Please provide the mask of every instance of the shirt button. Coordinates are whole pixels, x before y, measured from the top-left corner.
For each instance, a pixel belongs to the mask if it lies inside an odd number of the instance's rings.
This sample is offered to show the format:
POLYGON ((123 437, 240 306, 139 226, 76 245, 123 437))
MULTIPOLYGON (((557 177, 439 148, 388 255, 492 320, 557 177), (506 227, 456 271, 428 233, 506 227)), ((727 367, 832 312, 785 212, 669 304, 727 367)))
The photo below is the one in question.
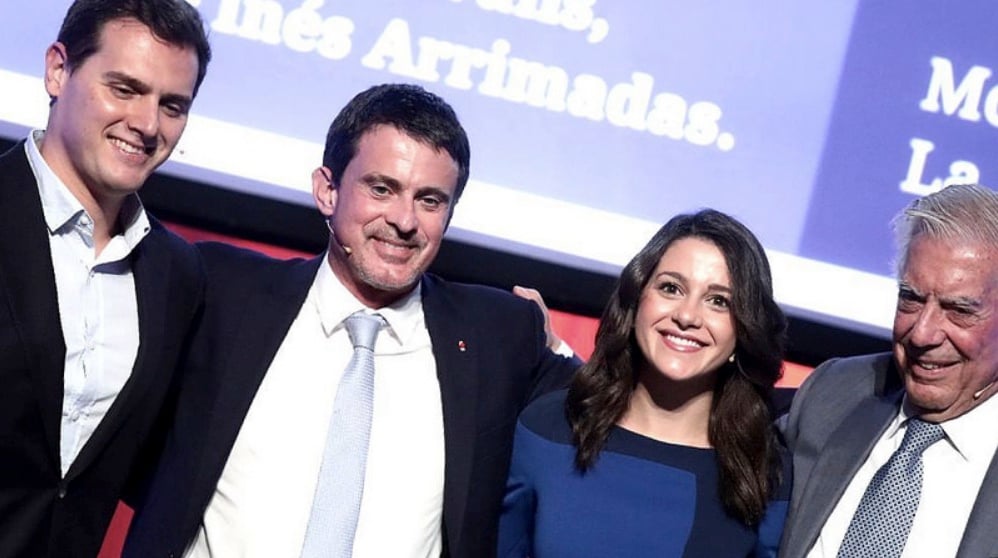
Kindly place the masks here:
POLYGON ((80 417, 80 413, 78 410, 74 410, 69 414, 69 419, 74 422, 78 421, 80 417))

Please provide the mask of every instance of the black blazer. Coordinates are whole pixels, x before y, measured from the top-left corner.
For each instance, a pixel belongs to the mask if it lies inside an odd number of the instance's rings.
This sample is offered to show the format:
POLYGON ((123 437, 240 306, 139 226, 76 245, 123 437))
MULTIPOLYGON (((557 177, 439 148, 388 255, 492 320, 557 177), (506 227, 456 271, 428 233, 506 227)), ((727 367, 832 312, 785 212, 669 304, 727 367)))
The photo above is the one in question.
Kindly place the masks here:
POLYGON ((198 252, 151 219, 152 229, 131 256, 137 295, 140 343, 131 377, 63 479, 60 470, 60 424, 62 407, 65 351, 47 232, 36 184, 21 142, 0 159, 0 391, 0 557, 95 557, 118 502, 163 406, 186 334, 201 303, 204 280, 198 252))
MULTIPOLYGON (((793 402, 785 432, 788 444, 793 453, 794 481, 791 504, 782 539, 780 556, 784 558, 803 558, 816 541, 825 523, 850 481, 869 455, 877 441, 897 414, 903 393, 903 385, 890 353, 831 360, 818 367, 799 390, 793 402)), ((957 552, 957 558, 998 557, 998 454, 992 460, 981 487, 957 552)))
MULTIPOLYGON (((195 535, 242 423, 260 383, 303 302, 323 259, 279 261, 220 244, 201 244, 208 276, 205 316, 195 336, 176 418, 162 462, 136 515, 126 542, 124 556, 147 558, 180 555, 195 535)), ((508 467, 514 426, 518 413, 533 396, 563 385, 578 365, 578 360, 558 357, 546 348, 542 318, 535 304, 496 289, 450 283, 427 274, 422 282, 422 301, 441 389, 445 444, 445 471, 443 516, 444 556, 480 558, 495 554, 497 524, 508 467), (462 340, 467 350, 458 350, 462 340)))

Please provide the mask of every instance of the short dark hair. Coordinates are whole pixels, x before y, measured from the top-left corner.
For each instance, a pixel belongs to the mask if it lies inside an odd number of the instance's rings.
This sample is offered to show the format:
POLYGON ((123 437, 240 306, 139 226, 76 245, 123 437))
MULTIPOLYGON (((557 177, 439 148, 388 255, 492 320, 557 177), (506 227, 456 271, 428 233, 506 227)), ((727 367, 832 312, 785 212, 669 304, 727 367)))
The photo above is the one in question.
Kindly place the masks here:
POLYGON ((455 194, 455 201, 459 199, 468 180, 470 164, 470 148, 467 136, 452 107, 441 98, 417 85, 407 84, 382 84, 370 88, 353 97, 334 119, 328 131, 323 156, 323 165, 331 170, 334 182, 337 187, 346 167, 356 154, 358 144, 362 136, 373 128, 382 125, 392 126, 415 139, 436 149, 446 151, 458 165, 458 176, 455 194))
POLYGON ((593 355, 574 377, 566 401, 566 413, 573 430, 577 467, 584 471, 595 462, 611 431, 626 410, 636 384, 638 366, 644 358, 634 336, 634 324, 642 294, 665 252, 676 241, 690 237, 702 239, 716 246, 725 257, 732 288, 731 306, 736 330, 735 363, 724 362, 719 371, 708 427, 710 441, 717 451, 722 501, 728 511, 748 524, 759 522, 778 474, 779 442, 771 421, 771 390, 781 375, 787 320, 773 297, 771 273, 765 251, 751 231, 736 219, 715 210, 705 209, 693 214, 681 214, 669 220, 624 268, 599 323, 593 355))
POLYGON ((196 9, 184 0, 76 0, 70 7, 64 19, 57 38, 66 48, 68 66, 71 70, 77 67, 98 51, 101 31, 108 22, 121 19, 134 19, 148 27, 153 35, 170 44, 195 49, 198 59, 198 73, 193 92, 195 96, 206 73, 211 56, 211 51, 200 15, 196 9))

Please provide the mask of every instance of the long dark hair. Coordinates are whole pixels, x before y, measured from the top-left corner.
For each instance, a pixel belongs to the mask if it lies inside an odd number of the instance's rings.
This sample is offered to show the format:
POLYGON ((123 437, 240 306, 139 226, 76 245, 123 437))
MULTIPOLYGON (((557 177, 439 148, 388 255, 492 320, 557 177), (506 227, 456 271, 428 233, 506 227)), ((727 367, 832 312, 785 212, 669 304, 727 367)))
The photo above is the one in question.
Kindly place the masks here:
POLYGON ((781 372, 786 326, 785 316, 774 300, 770 268, 764 250, 755 236, 738 220, 715 210, 705 209, 693 214, 678 215, 667 222, 624 268, 602 316, 596 336, 595 349, 589 361, 580 370, 569 387, 566 410, 576 448, 575 465, 583 472, 594 464, 611 431, 627 409, 636 384, 637 370, 644 358, 635 341, 633 328, 641 294, 666 250, 675 241, 693 236, 713 243, 724 255, 733 289, 731 303, 736 333, 735 363, 726 362, 718 372, 707 433, 717 455, 721 498, 728 512, 751 526, 760 521, 779 474, 779 442, 772 424, 771 391, 781 372))

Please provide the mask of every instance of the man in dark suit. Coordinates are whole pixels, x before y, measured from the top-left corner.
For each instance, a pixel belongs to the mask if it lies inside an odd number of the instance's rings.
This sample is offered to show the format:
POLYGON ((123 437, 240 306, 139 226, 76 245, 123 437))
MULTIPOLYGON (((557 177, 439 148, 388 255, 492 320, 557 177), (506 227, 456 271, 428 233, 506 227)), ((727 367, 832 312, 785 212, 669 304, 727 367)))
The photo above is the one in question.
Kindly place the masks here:
POLYGON ((135 192, 170 154, 185 127, 188 109, 204 76, 210 53, 198 13, 182 0, 79 0, 70 7, 57 39, 46 51, 44 85, 52 100, 46 130, 36 131, 0 158, 0 384, 4 398, 0 410, 0 557, 95 557, 115 509, 138 465, 169 389, 184 338, 201 302, 204 278, 197 252, 145 213, 135 192))
POLYGON ((896 221, 900 243, 899 290, 893 331, 894 353, 832 360, 817 368, 794 399, 786 429, 787 440, 794 453, 794 489, 780 555, 787 558, 872 556, 943 557, 975 558, 998 555, 998 397, 998 279, 998 193, 980 186, 953 186, 914 202, 896 221), (916 429, 926 433, 925 445, 909 444, 908 432, 916 429), (892 472, 891 463, 907 463, 892 472))
POLYGON ((309 261, 277 261, 222 245, 202 245, 208 276, 205 314, 196 334, 177 416, 164 457, 134 521, 126 543, 125 556, 300 556, 307 533, 313 527, 312 500, 325 470, 323 452, 338 379, 352 352, 342 322, 356 312, 377 312, 384 321, 375 346, 374 407, 358 523, 350 533, 353 556, 443 556, 478 558, 494 555, 497 524, 517 414, 533 396, 563 384, 579 362, 553 354, 546 346, 544 318, 536 305, 496 289, 450 283, 427 273, 468 177, 470 146, 453 110, 443 100, 413 85, 382 85, 358 94, 336 117, 327 136, 323 165, 312 174, 315 203, 328 221, 330 236, 327 254, 309 261))

